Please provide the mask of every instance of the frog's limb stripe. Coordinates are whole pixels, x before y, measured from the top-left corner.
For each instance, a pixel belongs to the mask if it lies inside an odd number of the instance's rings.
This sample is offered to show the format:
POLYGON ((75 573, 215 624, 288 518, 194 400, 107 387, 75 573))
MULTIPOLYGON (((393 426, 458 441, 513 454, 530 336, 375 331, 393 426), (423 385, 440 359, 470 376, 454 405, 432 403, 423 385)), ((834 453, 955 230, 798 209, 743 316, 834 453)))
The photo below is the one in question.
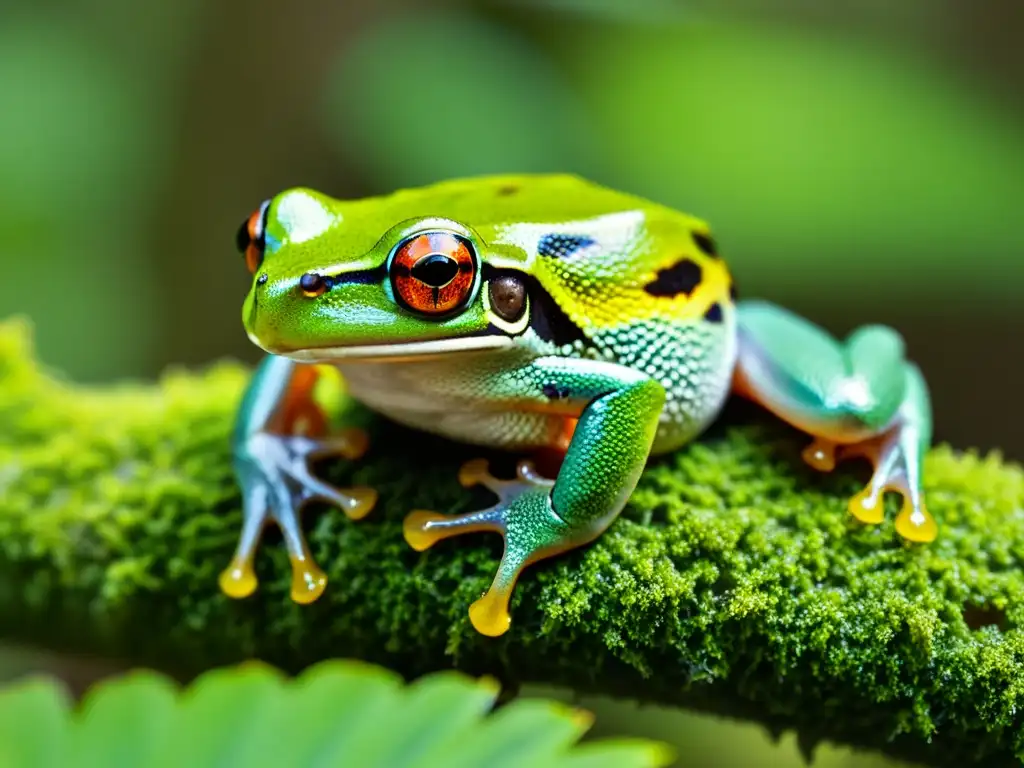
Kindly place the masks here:
POLYGON ((931 407, 927 386, 919 369, 903 357, 903 341, 894 330, 881 326, 860 327, 841 344, 829 336, 825 331, 786 310, 763 302, 741 302, 738 306, 740 348, 734 385, 736 392, 756 401, 779 417, 815 437, 803 455, 805 462, 822 471, 832 471, 837 460, 860 454, 874 463, 874 474, 868 486, 851 500, 848 508, 857 519, 866 523, 882 523, 882 495, 886 490, 899 492, 905 500, 896 522, 896 530, 903 538, 920 543, 934 540, 938 528, 924 505, 921 461, 931 442, 931 407))
MULTIPOLYGON (((598 537, 619 514, 636 485, 651 448, 666 395, 661 385, 631 369, 604 362, 541 358, 513 378, 545 391, 558 390, 560 403, 547 404, 546 408, 582 411, 556 482, 539 477, 530 463, 520 463, 517 480, 501 481, 490 475, 483 461, 469 462, 459 473, 463 485, 483 484, 499 496, 498 504, 485 511, 454 517, 416 510, 407 517, 404 526, 405 539, 417 550, 426 549, 440 539, 469 532, 492 531, 501 533, 506 541, 501 562, 488 592, 471 606, 469 616, 476 630, 491 637, 503 634, 511 624, 507 606, 518 576, 528 565, 587 543, 598 537)), ((523 391, 521 406, 540 408, 540 401, 531 392, 523 391)))
POLYGON ((323 434, 327 422, 312 399, 312 389, 316 381, 315 369, 276 356, 268 356, 256 371, 243 400, 233 442, 235 472, 242 488, 243 506, 243 527, 232 561, 219 578, 222 591, 230 597, 243 598, 253 593, 258 586, 252 562, 267 519, 273 519, 281 529, 293 570, 291 595, 296 602, 309 603, 321 595, 326 585, 326 576, 312 558, 298 519, 298 511, 309 499, 322 499, 338 505, 351 519, 359 519, 369 513, 376 501, 376 492, 368 488, 336 489, 312 476, 308 464, 314 459, 335 455, 355 460, 368 448, 366 434, 358 430, 350 430, 328 437, 312 437, 288 433, 304 424, 308 432, 323 434))

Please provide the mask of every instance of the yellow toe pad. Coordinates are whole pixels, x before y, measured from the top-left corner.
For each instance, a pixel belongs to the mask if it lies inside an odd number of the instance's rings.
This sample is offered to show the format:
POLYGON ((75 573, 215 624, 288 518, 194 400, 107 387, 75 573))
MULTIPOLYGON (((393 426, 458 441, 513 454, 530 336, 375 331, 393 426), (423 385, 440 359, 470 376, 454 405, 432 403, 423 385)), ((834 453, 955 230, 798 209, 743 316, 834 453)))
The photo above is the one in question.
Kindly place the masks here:
POLYGON ((340 455, 349 460, 356 460, 362 458, 368 449, 369 445, 369 438, 367 434, 364 430, 357 428, 350 428, 342 431, 340 434, 347 444, 342 451, 340 455))
POLYGON ((909 500, 905 500, 902 508, 895 522, 895 527, 900 536, 912 542, 919 543, 928 543, 936 540, 938 529, 934 519, 923 506, 916 510, 909 500))
POLYGON ((344 493, 351 498, 353 502, 351 506, 345 508, 344 511, 348 518, 354 520, 359 520, 365 517, 372 511, 378 500, 378 493, 375 489, 367 487, 353 487, 345 490, 344 493))
POLYGON ((409 513, 403 521, 403 535, 409 545, 417 551, 423 551, 429 548, 443 537, 439 531, 431 531, 428 524, 445 520, 445 516, 438 513, 424 510, 416 510, 409 513))
POLYGON ((474 602, 469 609, 470 620, 475 629, 482 634, 491 637, 497 637, 507 632, 511 624, 511 619, 507 609, 507 598, 489 591, 485 596, 474 602))
POLYGON ((327 582, 327 576, 316 565, 306 561, 298 561, 292 560, 293 574, 291 592, 292 600, 300 604, 310 604, 317 600, 325 590, 327 582))
POLYGON ((850 513, 862 523, 871 524, 880 524, 884 518, 884 506, 881 494, 873 495, 871 489, 867 488, 850 499, 848 506, 850 513))
POLYGON ((246 562, 234 561, 219 575, 219 584, 223 593, 234 599, 241 599, 249 596, 255 591, 258 585, 257 579, 251 564, 246 562))

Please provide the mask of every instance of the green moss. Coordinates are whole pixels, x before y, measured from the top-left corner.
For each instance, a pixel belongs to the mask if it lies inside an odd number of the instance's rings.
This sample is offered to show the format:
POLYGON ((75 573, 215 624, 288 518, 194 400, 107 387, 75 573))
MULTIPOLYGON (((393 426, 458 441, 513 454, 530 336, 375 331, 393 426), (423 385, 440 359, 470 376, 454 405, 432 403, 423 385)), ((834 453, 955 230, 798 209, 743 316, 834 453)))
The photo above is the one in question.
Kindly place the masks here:
POLYGON ((370 519, 354 524, 337 511, 311 508, 306 520, 314 553, 331 577, 326 596, 311 607, 299 607, 288 600, 288 563, 276 533, 267 536, 257 567, 263 583, 256 597, 235 603, 219 595, 215 578, 230 556, 240 523, 240 508, 229 465, 228 431, 248 372, 239 365, 220 365, 202 374, 171 373, 157 386, 73 387, 37 370, 24 324, 0 325, 0 632, 10 640, 129 659, 185 675, 253 655, 295 671, 325 657, 348 656, 378 661, 409 675, 452 666, 498 675, 510 683, 539 681, 754 719, 776 730, 795 728, 808 749, 820 739, 856 745, 936 765, 1016 765, 1024 753, 1024 631, 1024 510, 1024 472, 999 460, 937 448, 927 459, 927 496, 942 527, 938 542, 920 548, 900 543, 890 520, 880 527, 860 527, 846 514, 845 499, 867 479, 867 467, 853 463, 830 475, 817 475, 798 460, 806 438, 749 407, 735 403, 705 439, 649 466, 626 512, 596 544, 529 569, 513 599, 513 630, 497 641, 474 634, 465 609, 488 586, 501 541, 484 535, 451 540, 420 556, 403 543, 400 520, 413 506, 460 512, 486 502, 486 494, 464 492, 454 479, 459 463, 477 452, 391 425, 354 407, 348 415, 369 425, 374 448, 358 465, 331 464, 322 473, 339 484, 368 484, 380 489, 382 501, 370 519))

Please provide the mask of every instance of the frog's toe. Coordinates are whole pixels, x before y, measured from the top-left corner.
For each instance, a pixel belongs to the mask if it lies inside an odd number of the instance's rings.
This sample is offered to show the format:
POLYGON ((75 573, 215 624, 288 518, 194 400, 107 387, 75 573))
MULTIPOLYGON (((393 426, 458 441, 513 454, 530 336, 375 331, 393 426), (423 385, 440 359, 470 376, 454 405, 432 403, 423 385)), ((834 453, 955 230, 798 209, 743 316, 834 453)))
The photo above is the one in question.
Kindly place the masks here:
POLYGON ((276 520, 281 531, 292 569, 291 596, 295 602, 303 604, 312 603, 321 596, 326 587, 327 577, 315 562, 300 524, 298 512, 305 501, 314 495, 302 485, 297 488, 281 485, 276 487, 277 502, 270 515, 276 520))
POLYGON ((460 467, 458 475, 458 481, 464 488, 469 488, 479 484, 497 482, 497 480, 489 471, 489 464, 487 460, 482 458, 476 458, 466 462, 460 467))
POLYGON ((312 559, 301 559, 291 555, 290 556, 292 570, 291 597, 294 602, 301 604, 309 604, 316 601, 325 591, 327 582, 327 576, 312 559))
POLYGON ((569 550, 594 537, 572 529, 554 513, 547 488, 541 487, 523 493, 507 504, 500 505, 505 543, 503 554, 492 582, 486 593, 469 607, 469 617, 474 628, 483 635, 494 637, 504 634, 510 627, 509 603, 516 583, 525 568, 541 559, 569 550))
POLYGON ((867 524, 881 524, 884 519, 884 506, 881 499, 882 494, 869 485, 849 500, 848 509, 851 515, 861 522, 867 524))
POLYGON ((345 501, 339 504, 347 516, 352 520, 360 520, 367 516, 373 509, 378 499, 379 495, 375 489, 363 486, 345 488, 338 494, 345 501))
POLYGON ((836 465, 836 444, 832 442, 819 437, 816 437, 809 446, 803 450, 802 457, 805 462, 814 469, 823 472, 829 472, 833 471, 836 465))
POLYGON ((895 522, 896 530, 903 538, 916 543, 929 543, 936 539, 938 532, 938 525, 928 511, 923 501, 919 499, 915 501, 909 494, 904 494, 904 502, 895 522))
POLYGON ((462 534, 483 531, 502 532, 502 518, 498 507, 493 507, 482 511, 460 515, 446 515, 424 510, 415 510, 409 513, 403 522, 403 535, 408 544, 417 551, 424 551, 443 539, 462 534))
POLYGON ((340 431, 337 435, 322 440, 329 453, 335 453, 349 460, 354 461, 363 458, 369 447, 369 437, 365 430, 357 428, 348 428, 340 431))
POLYGON ((508 610, 508 605, 511 593, 511 589, 500 592, 489 590, 485 595, 470 605, 469 614, 471 623, 478 632, 489 637, 497 637, 507 632, 511 625, 511 617, 508 610))
POLYGON ((268 487, 261 483, 243 485, 243 528, 230 564, 219 576, 219 585, 223 593, 234 599, 240 599, 250 596, 257 588, 258 584, 253 565, 256 550, 263 528, 270 513, 268 487))
POLYGON ((219 575, 219 585, 223 593, 229 597, 236 599, 241 599, 249 596, 257 590, 258 583, 253 566, 251 561, 233 559, 230 565, 219 575))
POLYGON ((517 478, 509 480, 499 479, 489 472, 489 464, 486 459, 478 458, 464 463, 458 472, 458 481, 464 487, 468 488, 477 485, 483 485, 503 499, 512 497, 529 487, 550 487, 554 485, 554 481, 544 477, 537 470, 533 462, 528 460, 519 461, 517 465, 517 478))

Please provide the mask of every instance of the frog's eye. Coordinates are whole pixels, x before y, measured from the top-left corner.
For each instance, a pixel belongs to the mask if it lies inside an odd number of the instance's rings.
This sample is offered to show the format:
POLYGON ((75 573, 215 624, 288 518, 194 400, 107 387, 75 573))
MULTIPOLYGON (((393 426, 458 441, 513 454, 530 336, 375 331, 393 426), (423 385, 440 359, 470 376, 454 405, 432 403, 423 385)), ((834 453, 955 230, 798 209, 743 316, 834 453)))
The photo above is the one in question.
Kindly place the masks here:
POLYGON ((462 306, 469 298, 474 286, 477 269, 477 258, 472 246, 467 240, 450 232, 426 232, 409 237, 398 245, 391 260, 390 277, 395 297, 401 305, 414 312, 426 315, 443 315, 462 306))
POLYGON ((240 253, 244 255, 247 267, 251 273, 254 273, 261 267, 264 255, 266 218, 270 200, 266 200, 243 222, 236 235, 236 245, 240 253))

